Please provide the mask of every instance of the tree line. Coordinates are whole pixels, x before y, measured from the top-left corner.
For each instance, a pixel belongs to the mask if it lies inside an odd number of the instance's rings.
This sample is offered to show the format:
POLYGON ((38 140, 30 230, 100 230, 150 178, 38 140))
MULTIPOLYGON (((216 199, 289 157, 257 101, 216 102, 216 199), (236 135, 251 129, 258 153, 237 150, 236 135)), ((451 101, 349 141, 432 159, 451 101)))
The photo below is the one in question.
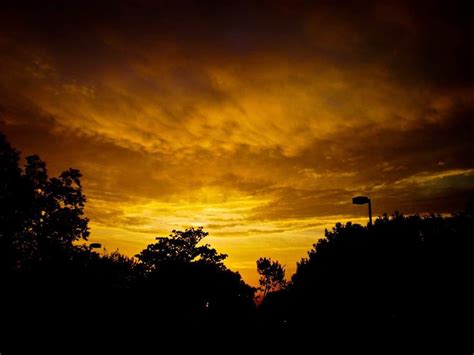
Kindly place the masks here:
POLYGON ((249 339, 264 338, 263 346, 268 348, 299 339, 298 344, 316 348, 325 344, 337 348, 343 338, 374 344, 375 339, 384 341, 386 352, 414 339, 423 350, 455 338, 451 345, 465 349, 472 348, 474 253, 474 227, 472 197, 465 211, 446 216, 395 215, 379 217, 372 226, 338 223, 320 239, 298 264, 296 273, 287 282, 284 267, 277 261, 264 257, 256 260, 260 289, 247 285, 238 273, 227 268, 224 263, 226 256, 204 242, 208 234, 202 227, 176 230, 166 237, 159 237, 133 258, 117 252, 97 254, 86 242, 89 236, 88 220, 84 215, 85 197, 82 191, 80 171, 68 169, 57 177, 49 177, 45 162, 35 155, 27 157, 24 167, 20 167, 20 153, 10 145, 4 136, 0 134, 0 281, 3 296, 4 314, 1 334, 12 352, 21 344, 11 339, 54 333, 53 337, 67 337, 76 325, 86 323, 91 333, 115 337, 131 337, 142 340, 150 336, 160 337, 158 330, 188 329, 190 334, 204 330, 237 329, 249 339))

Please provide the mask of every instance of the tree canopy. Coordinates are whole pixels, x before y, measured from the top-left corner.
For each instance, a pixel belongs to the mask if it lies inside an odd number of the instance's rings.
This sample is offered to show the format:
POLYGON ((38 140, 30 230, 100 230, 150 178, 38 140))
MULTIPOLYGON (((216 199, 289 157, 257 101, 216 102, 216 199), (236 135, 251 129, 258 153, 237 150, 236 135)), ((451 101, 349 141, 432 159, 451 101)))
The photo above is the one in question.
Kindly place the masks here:
POLYGON ((0 241, 4 255, 2 259, 2 272, 32 268, 36 264, 55 257, 60 253, 72 248, 73 242, 81 240, 86 241, 89 235, 88 220, 84 215, 84 206, 86 199, 82 192, 79 170, 69 169, 61 173, 59 177, 48 178, 46 164, 37 155, 27 156, 24 168, 19 167, 19 152, 12 148, 3 135, 0 135, 0 163, 2 173, 0 179, 0 241))
POLYGON ((183 263, 189 263, 196 262, 218 266, 224 268, 223 261, 228 255, 219 253, 208 244, 198 245, 208 234, 201 226, 197 228, 189 228, 184 231, 179 231, 173 230, 169 237, 156 237, 157 242, 149 245, 136 256, 149 270, 154 270, 164 263, 176 262, 183 263))

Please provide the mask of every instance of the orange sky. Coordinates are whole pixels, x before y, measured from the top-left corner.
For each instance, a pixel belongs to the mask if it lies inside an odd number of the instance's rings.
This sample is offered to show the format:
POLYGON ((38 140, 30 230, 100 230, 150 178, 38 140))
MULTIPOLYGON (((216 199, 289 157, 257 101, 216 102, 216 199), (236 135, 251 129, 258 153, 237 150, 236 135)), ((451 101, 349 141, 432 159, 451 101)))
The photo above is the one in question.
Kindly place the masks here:
POLYGON ((39 153, 48 163, 52 175, 71 166, 81 169, 93 241, 101 241, 109 251, 117 249, 132 256, 159 235, 167 235, 171 230, 203 225, 210 234, 209 242, 220 251, 229 254, 227 266, 241 272, 247 282, 256 283, 255 260, 261 256, 276 258, 286 265, 290 276, 313 243, 323 235, 324 228, 343 220, 365 221, 366 208, 351 205, 351 196, 368 193, 374 201, 374 214, 399 210, 405 212, 447 212, 462 209, 468 191, 474 189, 473 128, 474 103, 472 25, 466 10, 454 2, 356 2, 337 7, 328 2, 282 1, 109 1, 93 1, 5 2, 0 13, 0 129, 23 154, 39 153))

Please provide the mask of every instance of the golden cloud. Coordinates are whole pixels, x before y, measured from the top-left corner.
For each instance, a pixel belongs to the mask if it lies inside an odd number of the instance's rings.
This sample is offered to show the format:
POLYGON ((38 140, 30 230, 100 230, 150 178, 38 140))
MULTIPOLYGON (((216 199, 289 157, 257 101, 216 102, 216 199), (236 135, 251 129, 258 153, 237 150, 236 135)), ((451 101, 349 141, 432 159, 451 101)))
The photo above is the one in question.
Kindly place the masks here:
POLYGON ((348 4, 337 9, 324 4, 299 2, 295 4, 257 2, 248 6, 228 1, 211 10, 204 4, 124 4, 120 1, 61 10, 53 5, 27 10, 13 6, 5 10, 0 27, 0 127, 24 153, 41 153, 53 174, 72 165, 82 170, 93 239, 133 255, 159 234, 166 235, 171 229, 203 224, 211 233, 212 244, 230 255, 228 265, 241 271, 248 280, 255 281, 254 260, 261 255, 279 258, 291 270, 324 230, 338 220, 364 220, 365 211, 350 205, 353 194, 371 194, 376 214, 397 209, 407 212, 445 212, 461 208, 466 190, 472 188, 474 90, 469 81, 472 50, 464 23, 453 23, 436 7, 420 10, 413 4, 348 4))

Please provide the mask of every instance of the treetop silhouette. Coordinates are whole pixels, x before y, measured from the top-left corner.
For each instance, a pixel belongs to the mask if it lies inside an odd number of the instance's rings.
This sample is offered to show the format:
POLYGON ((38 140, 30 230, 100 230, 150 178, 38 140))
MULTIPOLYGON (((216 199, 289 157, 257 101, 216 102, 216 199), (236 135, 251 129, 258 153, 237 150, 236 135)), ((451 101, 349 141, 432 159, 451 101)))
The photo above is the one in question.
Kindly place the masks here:
POLYGON ((181 231, 173 230, 169 237, 156 237, 157 242, 149 245, 136 256, 149 270, 154 270, 162 264, 171 262, 190 263, 194 262, 213 265, 225 268, 223 262, 227 256, 218 252, 208 244, 198 245, 202 239, 209 235, 207 232, 203 231, 203 227, 193 228, 194 227, 181 231))
POLYGON ((20 270, 33 267, 36 263, 59 256, 60 249, 69 250, 73 247, 73 242, 87 239, 89 235, 88 220, 84 215, 84 206, 86 199, 82 192, 82 188, 80 183, 81 173, 75 169, 66 170, 58 177, 48 178, 46 163, 36 155, 26 157, 26 164, 24 168, 19 167, 19 152, 11 147, 3 135, 0 135, 0 163, 1 167, 0 186, 0 239, 2 254, 3 271, 16 269, 20 270))
POLYGON ((286 286, 285 274, 285 270, 283 266, 277 261, 273 261, 269 258, 262 257, 256 261, 257 267, 257 272, 260 274, 259 283, 263 292, 263 298, 265 298, 270 291, 274 291, 284 289, 286 286))

